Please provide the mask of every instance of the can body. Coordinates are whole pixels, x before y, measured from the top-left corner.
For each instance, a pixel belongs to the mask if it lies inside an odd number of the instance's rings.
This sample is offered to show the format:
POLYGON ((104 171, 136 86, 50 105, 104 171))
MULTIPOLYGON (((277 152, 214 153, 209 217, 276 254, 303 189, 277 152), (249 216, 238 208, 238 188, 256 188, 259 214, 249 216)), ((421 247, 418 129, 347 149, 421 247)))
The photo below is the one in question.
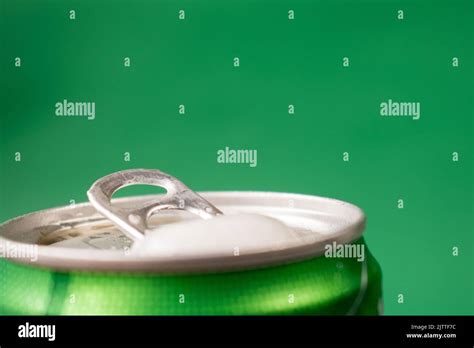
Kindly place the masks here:
MULTIPOLYGON (((109 315, 283 315, 287 314, 344 315, 348 314, 363 315, 381 315, 381 273, 379 265, 370 253, 366 251, 366 259, 362 262, 352 259, 341 259, 320 257, 262 269, 207 274, 167 275, 88 272, 62 272, 12 263, 7 260, 0 260, 0 282, 1 286, 0 315, 109 315)), ((356 243, 365 243, 361 239, 356 243)))

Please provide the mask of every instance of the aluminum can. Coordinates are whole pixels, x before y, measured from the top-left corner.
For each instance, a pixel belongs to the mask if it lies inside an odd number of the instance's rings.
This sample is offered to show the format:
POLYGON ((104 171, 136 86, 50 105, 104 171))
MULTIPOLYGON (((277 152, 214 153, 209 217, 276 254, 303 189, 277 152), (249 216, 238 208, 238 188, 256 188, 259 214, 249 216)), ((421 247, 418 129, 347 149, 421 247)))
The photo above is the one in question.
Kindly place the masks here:
MULTIPOLYGON (((193 192, 174 177, 156 170, 137 169, 115 173, 98 180, 88 192, 90 202, 33 212, 5 222, 0 226, 0 315, 377 315, 383 312, 381 268, 369 251, 362 235, 366 219, 362 209, 340 200, 300 194, 268 192, 193 192), (213 252, 191 249, 196 238, 192 233, 177 245, 187 246, 190 251, 184 254, 138 254, 133 252, 135 243, 143 243, 148 233, 161 233, 155 228, 202 219, 214 219, 220 215, 238 216, 238 214, 257 214, 277 220, 299 235, 298 243, 283 244, 276 248, 239 248, 238 242, 233 248, 214 247, 213 252), (147 184, 165 187, 168 193, 163 195, 149 195, 112 199, 112 194, 121 188, 132 184, 147 184)), ((214 241, 200 238, 199 243, 205 246, 214 241)))

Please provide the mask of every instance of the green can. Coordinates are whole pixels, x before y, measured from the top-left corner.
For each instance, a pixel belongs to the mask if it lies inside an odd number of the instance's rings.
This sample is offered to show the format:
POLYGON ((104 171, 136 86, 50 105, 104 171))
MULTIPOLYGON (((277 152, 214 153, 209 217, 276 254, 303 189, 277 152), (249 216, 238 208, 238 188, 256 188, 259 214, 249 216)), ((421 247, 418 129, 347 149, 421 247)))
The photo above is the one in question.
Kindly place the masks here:
POLYGON ((380 267, 369 251, 362 236, 365 224, 365 216, 361 209, 351 204, 333 199, 298 194, 265 192, 206 192, 197 194, 176 179, 157 170, 136 169, 115 173, 98 180, 88 192, 90 202, 31 213, 0 224, 0 315, 307 315, 375 315, 383 312, 380 267), (110 199, 115 191, 132 184, 148 184, 165 187, 167 194, 110 199))

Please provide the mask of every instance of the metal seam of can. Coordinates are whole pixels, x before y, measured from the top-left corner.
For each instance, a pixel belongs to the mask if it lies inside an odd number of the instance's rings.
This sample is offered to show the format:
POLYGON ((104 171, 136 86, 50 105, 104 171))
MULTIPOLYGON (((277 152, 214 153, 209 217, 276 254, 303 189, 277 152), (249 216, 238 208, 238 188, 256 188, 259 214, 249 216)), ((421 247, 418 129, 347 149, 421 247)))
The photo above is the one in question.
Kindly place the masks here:
POLYGON ((67 273, 52 272, 51 276, 52 286, 50 295, 46 307, 46 315, 54 315, 60 313, 60 309, 63 303, 69 299, 71 295, 68 296, 68 288, 70 275, 67 273))
POLYGON ((359 308, 366 291, 368 281, 367 266, 365 258, 361 265, 361 273, 360 288, 356 298, 355 298, 354 302, 349 310, 347 314, 350 315, 354 315, 357 311, 359 308))

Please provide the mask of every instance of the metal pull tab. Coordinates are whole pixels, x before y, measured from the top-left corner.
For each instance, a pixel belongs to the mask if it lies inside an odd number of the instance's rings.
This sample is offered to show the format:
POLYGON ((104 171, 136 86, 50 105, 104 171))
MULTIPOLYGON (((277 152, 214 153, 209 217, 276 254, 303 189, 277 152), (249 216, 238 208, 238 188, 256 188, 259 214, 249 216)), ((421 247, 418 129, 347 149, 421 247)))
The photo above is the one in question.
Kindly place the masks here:
POLYGON ((107 218, 111 220, 117 227, 135 241, 142 239, 149 228, 147 221, 153 215, 162 210, 185 210, 197 215, 204 219, 209 219, 223 213, 214 206, 174 177, 158 170, 148 169, 132 169, 118 172, 103 177, 95 182, 88 191, 87 194, 90 202, 95 209, 107 218), (152 200, 133 208, 119 208, 112 205, 111 200, 113 194, 117 191, 124 187, 138 184, 151 185, 161 187, 168 191, 162 198, 152 200))

